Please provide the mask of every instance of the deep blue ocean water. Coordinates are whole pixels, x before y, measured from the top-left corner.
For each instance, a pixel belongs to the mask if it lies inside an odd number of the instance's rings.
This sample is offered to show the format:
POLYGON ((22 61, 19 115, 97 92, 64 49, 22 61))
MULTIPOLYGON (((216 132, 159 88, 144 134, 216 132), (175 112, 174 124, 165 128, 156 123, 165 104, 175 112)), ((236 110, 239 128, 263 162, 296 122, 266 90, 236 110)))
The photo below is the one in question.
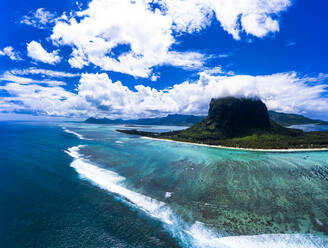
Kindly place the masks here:
MULTIPOLYGON (((193 145, 147 139, 114 132, 119 126, 86 124, 80 123, 0 122, 0 247, 239 247, 280 247, 328 247, 328 152, 284 153, 250 152, 211 148, 193 145)), ((159 131, 171 130, 175 127, 148 127, 159 131)))

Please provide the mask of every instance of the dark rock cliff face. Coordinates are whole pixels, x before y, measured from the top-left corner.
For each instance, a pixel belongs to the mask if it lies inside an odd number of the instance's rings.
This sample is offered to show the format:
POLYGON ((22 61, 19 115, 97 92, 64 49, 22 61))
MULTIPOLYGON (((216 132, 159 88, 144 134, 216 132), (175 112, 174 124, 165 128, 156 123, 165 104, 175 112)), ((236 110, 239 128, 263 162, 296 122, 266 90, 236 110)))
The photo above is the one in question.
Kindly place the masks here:
POLYGON ((214 99, 211 100, 207 119, 215 124, 217 128, 230 129, 243 129, 247 130, 252 129, 260 129, 269 130, 271 127, 270 121, 267 109, 265 105, 262 101, 258 99, 254 99, 242 98, 240 99, 232 97, 224 97, 226 98, 214 99))
POLYGON ((268 131, 272 130, 272 124, 270 121, 267 109, 264 103, 258 99, 246 98, 225 97, 211 100, 208 115, 203 121, 190 128, 190 131, 197 132, 206 132, 214 134, 218 137, 240 137, 249 135, 255 132, 268 131))

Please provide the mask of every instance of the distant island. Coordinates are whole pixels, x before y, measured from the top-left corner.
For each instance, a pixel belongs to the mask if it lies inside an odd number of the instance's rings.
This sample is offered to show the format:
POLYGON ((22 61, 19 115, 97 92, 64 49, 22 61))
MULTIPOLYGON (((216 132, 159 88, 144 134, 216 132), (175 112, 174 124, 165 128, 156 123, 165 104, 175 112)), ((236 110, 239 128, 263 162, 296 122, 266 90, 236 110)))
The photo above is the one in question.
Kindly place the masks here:
MULTIPOLYGON (((203 120, 206 116, 184 115, 176 114, 172 114, 165 117, 153 118, 148 118, 129 120, 118 119, 98 118, 91 117, 84 121, 85 123, 96 124, 116 124, 139 125, 155 125, 178 126, 191 126, 203 120)), ((328 122, 326 121, 311 119, 301 115, 296 114, 282 113, 274 111, 268 111, 269 118, 278 124, 286 127, 294 125, 314 124, 323 125, 328 125, 328 122)))
POLYGON ((163 139, 202 144, 239 148, 266 149, 309 149, 328 148, 328 132, 319 131, 311 132, 304 132, 300 130, 283 127, 283 126, 270 119, 266 105, 260 99, 244 98, 226 97, 224 98, 212 99, 210 103, 208 114, 204 119, 185 130, 162 133, 154 133, 135 130, 116 130, 123 133, 139 135, 151 138, 163 139))
POLYGON ((205 116, 185 115, 174 114, 172 115, 168 115, 165 117, 153 118, 149 118, 130 120, 115 119, 113 120, 106 118, 99 119, 91 117, 86 120, 85 119, 85 123, 98 124, 118 124, 139 125, 156 125, 177 126, 190 126, 195 124, 199 122, 205 118, 205 116))

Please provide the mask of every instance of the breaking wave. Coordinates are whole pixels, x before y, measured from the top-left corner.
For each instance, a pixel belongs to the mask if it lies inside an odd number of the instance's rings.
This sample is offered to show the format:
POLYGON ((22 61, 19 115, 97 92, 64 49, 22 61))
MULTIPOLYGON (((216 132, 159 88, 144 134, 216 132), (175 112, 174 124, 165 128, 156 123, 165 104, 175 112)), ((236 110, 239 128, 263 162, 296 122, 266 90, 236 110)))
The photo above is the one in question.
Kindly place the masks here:
POLYGON ((163 202, 144 195, 126 188, 123 183, 125 178, 112 171, 101 168, 82 157, 78 150, 83 146, 77 146, 69 148, 66 152, 74 159, 71 165, 77 172, 81 178, 87 180, 93 184, 124 199, 126 201, 147 214, 161 221, 165 229, 180 243, 182 247, 201 247, 230 248, 323 248, 327 247, 328 239, 312 235, 296 234, 269 234, 245 236, 232 236, 224 237, 215 231, 208 228, 201 222, 196 222, 191 225, 185 222, 175 215, 172 209, 163 202))
POLYGON ((64 132, 72 134, 78 137, 79 139, 84 140, 92 140, 87 138, 86 138, 82 135, 78 133, 68 129, 66 127, 62 127, 62 128, 64 132))

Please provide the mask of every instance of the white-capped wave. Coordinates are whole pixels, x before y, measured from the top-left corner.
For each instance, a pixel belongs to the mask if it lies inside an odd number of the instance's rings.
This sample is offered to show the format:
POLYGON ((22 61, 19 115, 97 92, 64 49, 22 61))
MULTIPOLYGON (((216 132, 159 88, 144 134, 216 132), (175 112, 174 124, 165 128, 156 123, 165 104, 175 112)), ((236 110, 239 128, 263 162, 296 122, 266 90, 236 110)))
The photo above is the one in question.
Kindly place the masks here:
POLYGON ((191 225, 184 222, 174 214, 171 208, 161 201, 156 200, 142 194, 133 191, 126 188, 123 183, 125 178, 112 171, 98 167, 90 162, 79 154, 79 149, 83 146, 76 146, 68 149, 67 153, 74 159, 71 165, 79 174, 80 177, 87 180, 103 189, 122 197, 139 209, 163 222, 166 229, 180 242, 183 247, 198 247, 203 248, 207 247, 224 248, 327 248, 328 240, 314 235, 290 234, 270 234, 247 236, 232 236, 224 237, 218 233, 208 228, 202 222, 196 222, 191 225))
POLYGON ((217 234, 208 228, 202 223, 196 222, 187 232, 192 236, 195 247, 235 248, 328 248, 328 239, 326 238, 308 234, 272 234, 252 235, 230 236, 223 237, 217 234))
POLYGON ((116 173, 109 170, 104 169, 92 164, 86 160, 82 158, 78 152, 81 146, 77 146, 68 149, 67 153, 75 159, 71 164, 71 165, 79 174, 82 178, 87 179, 93 183, 104 189, 108 191, 124 197, 126 199, 142 210, 154 217, 158 218, 162 220, 168 224, 172 224, 172 213, 170 209, 166 207, 164 207, 165 203, 151 198, 143 195, 139 193, 135 192, 124 187, 122 183, 125 179, 116 173))
POLYGON ((269 247, 276 248, 274 247, 281 248, 328 248, 328 239, 324 240, 324 238, 320 238, 313 235, 291 234, 262 234, 264 235, 243 236, 225 237, 220 239, 220 242, 228 247, 250 248, 258 248, 269 247))
POLYGON ((62 127, 62 128, 64 132, 72 134, 78 137, 79 139, 84 140, 92 140, 87 138, 86 138, 82 135, 78 133, 68 129, 66 127, 62 127))

